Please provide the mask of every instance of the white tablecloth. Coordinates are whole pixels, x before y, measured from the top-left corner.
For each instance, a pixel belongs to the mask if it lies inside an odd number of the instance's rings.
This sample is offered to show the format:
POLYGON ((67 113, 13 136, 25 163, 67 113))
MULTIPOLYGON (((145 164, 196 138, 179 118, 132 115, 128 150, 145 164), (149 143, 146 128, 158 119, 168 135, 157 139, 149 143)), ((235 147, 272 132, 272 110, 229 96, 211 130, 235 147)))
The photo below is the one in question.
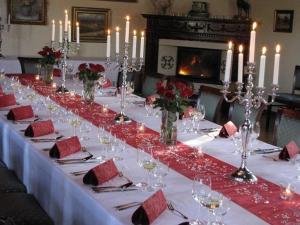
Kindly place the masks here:
MULTIPOLYGON (((15 124, 4 119, 6 112, 1 112, 0 119, 0 156, 10 169, 14 169, 19 177, 27 187, 29 192, 34 194, 41 205, 55 222, 56 225, 84 225, 107 224, 112 225, 131 224, 131 216, 135 208, 130 209, 119 212, 114 210, 113 206, 124 203, 135 201, 143 201, 153 193, 138 191, 119 193, 104 193, 98 194, 93 192, 90 187, 82 183, 82 176, 72 176, 69 172, 92 168, 98 164, 93 163, 65 165, 58 165, 54 160, 49 158, 48 153, 41 149, 51 147, 53 143, 32 143, 29 138, 25 138, 20 130, 24 129, 26 125, 15 124)), ((164 190, 166 197, 174 203, 175 207, 191 218, 195 218, 197 214, 204 216, 208 213, 203 209, 199 210, 199 207, 193 199, 191 195, 192 181, 175 171, 171 170, 165 179, 167 186, 164 190)), ((178 139, 192 146, 201 144, 206 153, 238 167, 240 163, 240 155, 232 155, 233 144, 230 139, 213 138, 206 135, 180 134, 178 139)), ((287 162, 274 162, 259 155, 250 157, 249 166, 255 174, 277 184, 290 182, 296 174, 294 166, 287 162)), ((267 223, 231 201, 230 205, 231 209, 224 218, 224 223, 232 225, 262 225, 267 223)), ((135 182, 140 182, 146 174, 136 163, 137 150, 128 145, 122 162, 117 164, 122 168, 124 174, 135 182)), ((127 109, 128 115, 136 121, 142 121, 149 127, 158 131, 161 119, 153 117, 145 118, 145 108, 128 103, 127 109)), ((152 225, 176 225, 185 220, 167 210, 152 225)), ((92 153, 96 156, 100 156, 102 147, 97 140, 97 128, 93 126, 90 140, 82 143, 92 153)), ((114 110, 119 110, 119 99, 112 97, 98 97, 96 101, 107 105, 114 110)), ((56 124, 56 129, 61 134, 67 136, 72 134, 72 130, 69 126, 62 124, 56 124)), ((42 111, 37 114, 42 118, 48 118, 48 113, 42 111)), ((205 120, 202 125, 206 127, 217 126, 205 120)), ((294 182, 295 190, 300 193, 300 182, 294 182)), ((129 101, 136 101, 138 97, 132 96, 129 101)), ((183 125, 179 123, 179 130, 183 125)), ((264 147, 269 145, 261 143, 264 147)), ((79 156, 83 153, 75 153, 79 156)), ((71 158, 76 157, 72 154, 71 158)))
POLYGON ((0 70, 4 70, 6 74, 7 73, 22 73, 21 66, 19 60, 15 57, 7 57, 3 58, 0 58, 0 70))

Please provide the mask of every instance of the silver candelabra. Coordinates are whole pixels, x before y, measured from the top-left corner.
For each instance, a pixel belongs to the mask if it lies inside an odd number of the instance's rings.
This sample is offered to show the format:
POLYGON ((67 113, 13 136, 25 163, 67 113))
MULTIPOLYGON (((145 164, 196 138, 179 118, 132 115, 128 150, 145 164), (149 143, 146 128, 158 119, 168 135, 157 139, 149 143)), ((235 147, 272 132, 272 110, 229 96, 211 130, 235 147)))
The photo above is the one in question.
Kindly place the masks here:
POLYGON ((0 16, 0 58, 3 58, 4 56, 2 53, 2 43, 3 41, 2 36, 3 32, 9 32, 10 30, 10 25, 9 23, 5 24, 6 23, 2 23, 2 19, 0 16))
POLYGON ((237 91, 233 97, 230 100, 228 96, 232 92, 228 91, 230 85, 230 81, 223 81, 223 88, 222 92, 226 101, 231 103, 237 100, 241 104, 245 106, 245 118, 244 122, 241 127, 242 151, 242 159, 240 168, 231 175, 234 180, 240 182, 248 182, 253 183, 257 181, 257 177, 247 168, 248 146, 253 125, 250 120, 251 110, 253 108, 258 109, 262 104, 267 105, 271 104, 275 101, 276 93, 279 89, 278 85, 272 85, 272 98, 270 102, 266 100, 264 95, 265 91, 265 87, 257 87, 257 92, 255 93, 253 92, 254 86, 253 81, 253 77, 255 74, 255 63, 248 62, 247 65, 247 75, 248 73, 247 81, 245 85, 246 92, 243 92, 244 83, 237 82, 237 91))
MULTIPOLYGON (((116 58, 115 60, 119 67, 119 72, 123 73, 122 74, 122 82, 120 90, 121 98, 120 109, 121 109, 119 114, 115 117, 115 122, 118 123, 130 123, 131 119, 126 115, 125 110, 125 104, 127 85, 127 73, 130 72, 135 72, 141 71, 142 67, 144 63, 144 59, 142 58, 141 57, 138 61, 136 58, 131 58, 131 61, 129 58, 129 51, 130 44, 125 42, 123 62, 120 61, 120 55, 116 53, 116 58)), ((110 57, 108 57, 106 63, 108 67, 108 69, 111 62, 111 61, 110 57)))
POLYGON ((68 91, 65 84, 66 80, 67 66, 68 66, 67 61, 69 54, 77 54, 80 48, 80 44, 71 42, 71 40, 68 40, 68 32, 66 31, 65 30, 63 34, 63 38, 62 42, 59 42, 51 41, 51 47, 55 49, 57 51, 61 51, 62 53, 62 59, 60 63, 62 70, 62 83, 60 87, 58 87, 57 92, 64 93, 68 92, 68 91))

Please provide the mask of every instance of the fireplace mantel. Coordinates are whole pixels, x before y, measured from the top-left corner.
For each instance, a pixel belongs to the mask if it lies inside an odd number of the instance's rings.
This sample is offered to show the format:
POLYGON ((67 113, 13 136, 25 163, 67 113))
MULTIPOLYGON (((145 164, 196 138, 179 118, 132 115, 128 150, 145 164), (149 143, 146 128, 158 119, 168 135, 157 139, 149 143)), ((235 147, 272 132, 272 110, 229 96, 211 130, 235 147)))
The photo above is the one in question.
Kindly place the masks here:
POLYGON ((145 72, 151 74, 157 72, 158 60, 159 39, 168 39, 181 40, 214 42, 225 43, 231 40, 236 43, 240 43, 247 46, 249 42, 250 31, 251 25, 251 21, 239 20, 225 19, 203 18, 191 17, 171 16, 159 15, 143 14, 143 17, 147 19, 146 40, 146 49, 145 72))

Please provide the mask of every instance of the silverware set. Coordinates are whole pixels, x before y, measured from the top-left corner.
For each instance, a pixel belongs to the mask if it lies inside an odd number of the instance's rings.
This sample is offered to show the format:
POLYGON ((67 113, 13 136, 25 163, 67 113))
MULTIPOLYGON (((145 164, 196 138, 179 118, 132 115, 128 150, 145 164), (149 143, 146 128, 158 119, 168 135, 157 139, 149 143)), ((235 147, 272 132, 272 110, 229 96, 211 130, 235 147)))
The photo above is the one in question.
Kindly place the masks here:
POLYGON ((269 154, 278 152, 282 151, 282 148, 276 147, 278 148, 272 148, 260 149, 256 149, 252 152, 255 154, 269 154))
POLYGON ((200 131, 205 132, 211 132, 218 131, 221 129, 219 128, 202 128, 204 129, 200 129, 200 131))
POLYGON ((94 158, 93 155, 94 154, 92 154, 89 152, 88 151, 89 155, 88 156, 81 158, 64 159, 56 159, 55 161, 60 164, 73 164, 86 162, 90 160, 90 159, 94 159, 97 160, 97 158, 94 158))
POLYGON ((59 140, 65 136, 61 135, 55 138, 32 138, 30 139, 31 141, 36 143, 47 142, 57 142, 55 141, 59 140))
POLYGON ((13 121, 14 124, 26 124, 35 122, 41 119, 39 118, 37 118, 33 120, 27 120, 13 121))

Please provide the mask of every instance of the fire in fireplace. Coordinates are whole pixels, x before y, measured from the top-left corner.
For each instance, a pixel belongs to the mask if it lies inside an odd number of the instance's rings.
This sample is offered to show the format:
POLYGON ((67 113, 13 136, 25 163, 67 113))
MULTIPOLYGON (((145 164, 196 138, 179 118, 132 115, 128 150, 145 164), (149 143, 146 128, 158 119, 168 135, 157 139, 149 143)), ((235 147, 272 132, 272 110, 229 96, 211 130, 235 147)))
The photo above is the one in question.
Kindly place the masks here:
POLYGON ((178 47, 177 58, 177 71, 176 76, 182 78, 194 81, 195 82, 216 83, 220 82, 220 71, 222 54, 222 50, 210 49, 198 48, 178 47))

